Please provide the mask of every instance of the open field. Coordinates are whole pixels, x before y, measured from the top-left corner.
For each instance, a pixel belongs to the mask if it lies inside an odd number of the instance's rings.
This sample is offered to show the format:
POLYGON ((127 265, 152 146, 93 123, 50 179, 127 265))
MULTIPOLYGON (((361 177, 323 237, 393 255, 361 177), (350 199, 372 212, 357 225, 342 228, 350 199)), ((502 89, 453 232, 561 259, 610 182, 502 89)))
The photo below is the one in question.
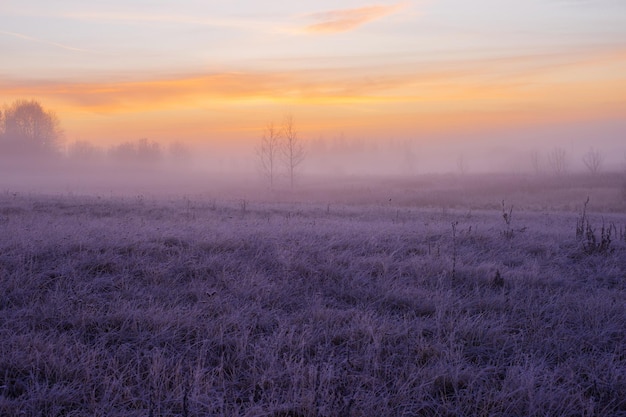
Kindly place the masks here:
POLYGON ((626 218, 620 188, 558 189, 554 202, 528 185, 506 195, 504 217, 498 190, 475 200, 479 192, 442 190, 437 194, 414 194, 398 184, 379 190, 353 189, 355 197, 346 192, 305 203, 236 199, 44 195, 3 192, 0 199, 0 416, 202 416, 626 416, 626 218), (595 233, 576 233, 586 195, 592 194, 587 221, 595 233), (441 196, 454 200, 436 203, 441 196))

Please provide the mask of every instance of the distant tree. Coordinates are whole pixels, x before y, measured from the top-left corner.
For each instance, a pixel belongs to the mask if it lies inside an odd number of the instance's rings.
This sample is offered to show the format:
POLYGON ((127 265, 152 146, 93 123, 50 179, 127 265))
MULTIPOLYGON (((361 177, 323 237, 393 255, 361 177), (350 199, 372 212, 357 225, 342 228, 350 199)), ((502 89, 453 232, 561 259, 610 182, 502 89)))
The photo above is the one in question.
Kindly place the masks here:
POLYGON ((297 169, 305 159, 306 155, 304 145, 294 125, 293 116, 290 114, 286 116, 282 130, 282 136, 283 140, 282 151, 287 168, 291 188, 294 188, 294 182, 297 169))
POLYGON ((58 117, 51 111, 45 110, 40 103, 34 100, 18 100, 4 110, 1 120, 3 126, 0 130, 2 134, 2 140, 1 144, 4 151, 29 155, 40 155, 51 154, 57 151, 63 135, 58 117))
POLYGON ((589 171, 592 175, 596 175, 600 170, 604 161, 603 156, 598 149, 591 148, 582 158, 583 162, 589 171))
POLYGON ((549 152, 547 157, 548 163, 553 173, 558 176, 564 175, 567 171, 567 153, 565 149, 556 146, 553 150, 549 152))
POLYGON ((457 169, 459 174, 463 175, 467 174, 469 168, 465 157, 463 154, 460 154, 457 159, 457 169))
POLYGON ((341 132, 341 133, 332 139, 331 150, 334 154, 341 153, 348 153, 349 151, 349 144, 344 132, 341 132))
POLYGON ((405 173, 411 175, 417 173, 417 168, 418 158, 417 153, 415 149, 414 143, 410 140, 405 140, 400 143, 400 150, 405 173))
POLYGON ((270 189, 274 189, 274 182, 279 161, 279 153, 281 149, 281 135, 279 130, 275 128, 273 122, 270 122, 266 127, 261 139, 261 141, 256 151, 262 173, 267 179, 269 183, 270 189))
POLYGON ((90 142, 82 140, 78 140, 68 145, 67 152, 68 157, 73 161, 82 162, 92 162, 101 159, 103 155, 103 151, 99 148, 90 142))
POLYGON ((312 140, 309 144, 309 152, 319 156, 324 156, 329 150, 329 144, 327 140, 322 136, 320 136, 316 139, 312 140))
POLYGON ((533 171, 535 175, 539 175, 541 173, 542 169, 542 160, 540 152, 537 150, 532 150, 530 153, 530 158, 533 171))
POLYGON ((136 158, 136 149, 135 145, 131 142, 124 142, 117 145, 110 147, 107 153, 109 158, 118 162, 132 162, 132 160, 136 158))
POLYGON ((154 141, 150 141, 146 138, 142 138, 137 141, 137 155, 138 161, 150 163, 158 161, 161 157, 161 149, 159 143, 154 141))
POLYGON ((151 141, 145 138, 143 138, 133 142, 125 142, 111 148, 108 153, 111 158, 118 161, 128 163, 155 163, 161 158, 161 151, 160 146, 157 142, 151 141))
POLYGON ((175 163, 187 163, 191 159, 192 153, 190 148, 184 143, 180 141, 175 141, 169 144, 168 151, 169 156, 175 163))

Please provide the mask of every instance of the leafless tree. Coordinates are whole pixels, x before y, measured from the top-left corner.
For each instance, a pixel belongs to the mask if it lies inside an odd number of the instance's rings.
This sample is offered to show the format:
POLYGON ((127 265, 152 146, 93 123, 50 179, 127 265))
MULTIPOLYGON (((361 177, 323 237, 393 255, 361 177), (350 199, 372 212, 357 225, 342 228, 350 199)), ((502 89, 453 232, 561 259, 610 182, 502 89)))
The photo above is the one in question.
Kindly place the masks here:
POLYGON ((274 189, 274 182, 279 161, 279 153, 281 149, 281 135, 279 130, 275 127, 273 121, 266 126, 266 127, 257 150, 257 155, 259 160, 260 168, 263 174, 269 182, 270 189, 274 189))
POLYGON ((600 151, 592 147, 583 157, 582 159, 585 165, 592 175, 596 175, 600 170, 604 161, 604 158, 600 151))
POLYGON ((168 149, 168 155, 172 162, 179 164, 185 164, 189 163, 192 158, 192 152, 188 145, 183 142, 179 140, 170 143, 168 149))
POLYGON ((550 167, 554 174, 558 176, 564 175, 567 171, 567 153, 565 149, 557 147, 548 153, 547 159, 550 167))
POLYGON ((125 142, 111 148, 108 153, 109 157, 118 162, 127 163, 155 164, 161 157, 161 150, 160 146, 157 142, 148 140, 146 137, 133 142, 125 142))
POLYGON ((140 161, 148 163, 152 163, 158 161, 161 157, 161 148, 159 143, 155 141, 151 141, 146 138, 142 138, 137 141, 137 156, 140 161))
POLYGON ((283 142, 282 151, 287 169, 291 188, 294 188, 294 182, 297 169, 304 160, 306 156, 304 145, 294 125, 293 116, 290 114, 286 116, 282 130, 282 134, 283 142))
POLYGON ((82 140, 78 140, 68 145, 67 154, 70 159, 75 162, 86 163, 90 163, 102 158, 104 154, 102 150, 90 142, 82 140))
POLYGON ((530 158, 533 171, 536 175, 540 175, 542 168, 542 161, 540 152, 537 150, 532 150, 530 154, 530 158))
POLYGON ((3 117, 1 119, 3 125, 2 132, 2 146, 9 151, 29 154, 48 154, 57 150, 63 135, 58 117, 52 112, 45 110, 40 103, 34 100, 18 100, 5 109, 3 117))
POLYGON ((459 174, 463 175, 467 174, 468 170, 468 165, 465 156, 462 154, 460 154, 457 159, 456 164, 457 162, 457 169, 459 174))
POLYGON ((418 158, 414 143, 410 140, 406 139, 408 140, 401 141, 399 149, 402 156, 403 167, 404 169, 404 173, 411 175, 415 174, 417 172, 418 158))

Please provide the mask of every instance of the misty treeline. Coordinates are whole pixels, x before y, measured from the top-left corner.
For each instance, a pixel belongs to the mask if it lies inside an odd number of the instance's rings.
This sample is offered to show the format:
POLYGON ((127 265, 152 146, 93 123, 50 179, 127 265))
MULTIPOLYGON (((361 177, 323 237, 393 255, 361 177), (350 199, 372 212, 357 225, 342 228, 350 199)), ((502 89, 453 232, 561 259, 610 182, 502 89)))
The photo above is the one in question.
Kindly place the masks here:
MULTIPOLYGON (((537 150, 530 151, 530 159, 533 171, 536 175, 550 173, 559 176, 564 176, 570 171, 572 162, 571 157, 565 148, 560 147, 556 147, 544 153, 537 150)), ((598 175, 605 167, 605 156, 601 151, 592 147, 582 155, 581 160, 587 172, 592 175, 598 175)))
POLYGON ((330 174, 338 176, 349 175, 363 175, 372 176, 388 174, 402 176, 413 176, 427 172, 431 168, 424 165, 425 151, 421 149, 417 140, 405 139, 389 139, 378 141, 367 140, 357 137, 352 137, 341 132, 331 137, 320 136, 309 141, 307 149, 312 162, 322 164, 330 174))
MULTIPOLYGON (((530 150, 515 156, 512 165, 498 160, 502 155, 488 155, 477 146, 466 146, 462 151, 457 142, 440 146, 445 149, 436 156, 429 147, 436 146, 438 140, 424 141, 405 138, 399 139, 371 140, 339 134, 333 137, 304 138, 290 113, 279 123, 266 125, 252 152, 237 150, 228 155, 218 153, 199 156, 184 142, 175 141, 167 145, 145 138, 137 139, 105 147, 83 140, 68 141, 55 112, 46 108, 36 100, 17 100, 0 108, 0 161, 5 170, 31 169, 46 165, 95 167, 112 165, 143 168, 168 166, 188 169, 200 158, 205 168, 223 172, 226 163, 228 173, 243 172, 254 169, 253 155, 268 187, 272 190, 281 183, 292 188, 299 178, 309 174, 319 173, 335 177, 393 175, 408 177, 431 173, 454 173, 461 177, 473 173, 496 172, 512 168, 514 172, 561 177, 580 172, 593 176, 616 169, 615 154, 606 154, 594 147, 582 150, 559 147, 530 150)), ((621 166, 626 170, 626 153, 621 166)))
POLYGON ((163 149, 159 143, 146 138, 142 138, 137 140, 124 142, 105 149, 98 147, 90 142, 86 141, 76 141, 67 145, 66 150, 66 155, 69 160, 80 162, 103 162, 107 161, 111 162, 120 163, 150 165, 165 161, 184 163, 191 159, 191 150, 183 142, 175 142, 169 145, 168 149, 163 149))
POLYGON ((88 141, 79 140, 66 143, 64 132, 59 119, 54 111, 46 109, 36 100, 17 100, 9 105, 4 105, 0 112, 0 155, 4 159, 15 159, 22 160, 37 159, 39 163, 44 159, 50 162, 56 162, 86 164, 93 164, 110 162, 114 163, 141 164, 154 164, 165 160, 183 163, 188 161, 191 156, 191 149, 181 141, 172 142, 165 150, 158 142, 143 138, 125 142, 105 148, 100 147, 88 141))

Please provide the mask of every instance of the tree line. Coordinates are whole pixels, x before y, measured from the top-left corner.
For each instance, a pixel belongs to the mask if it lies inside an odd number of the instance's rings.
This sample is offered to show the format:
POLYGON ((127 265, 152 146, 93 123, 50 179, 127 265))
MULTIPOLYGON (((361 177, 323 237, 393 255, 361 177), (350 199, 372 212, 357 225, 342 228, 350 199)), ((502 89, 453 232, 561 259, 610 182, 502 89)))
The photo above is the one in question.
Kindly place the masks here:
MULTIPOLYGON (((191 157, 191 150, 183 143, 178 141, 171 144, 168 149, 163 149, 159 143, 145 138, 114 145, 105 150, 87 141, 76 141, 63 147, 64 133, 56 113, 46 109, 37 100, 16 100, 11 104, 0 109, 0 157, 38 157, 55 158, 65 156, 74 161, 89 163, 106 159, 111 161, 132 164, 151 164, 166 158, 184 165, 191 157)), ((268 123, 255 149, 255 155, 260 170, 270 189, 274 189, 279 178, 285 178, 291 188, 294 187, 307 154, 304 141, 295 124, 293 115, 287 114, 281 124, 268 123)), ((530 152, 530 169, 537 174, 550 172, 558 176, 566 175, 570 167, 571 157, 565 149, 557 147, 543 153, 537 150, 530 152)), ((605 168, 605 156, 597 149, 591 148, 581 157, 582 164, 591 175, 598 175, 605 168)), ((402 163, 412 168, 406 172, 414 172, 416 153, 408 142, 402 146, 402 163)), ((457 169, 462 174, 467 171, 467 162, 462 154, 457 161, 457 169)), ((352 157, 356 151, 352 148, 346 157, 352 157)), ((339 142, 345 142, 343 136, 339 142)))
MULTIPOLYGON (((563 148, 559 147, 555 147, 544 155, 537 150, 530 151, 530 158, 532 169, 535 174, 541 174, 547 171, 557 176, 562 176, 568 174, 570 163, 570 159, 567 151, 563 148)), ((592 147, 583 155, 581 159, 587 171, 593 176, 598 175, 603 169, 605 161, 604 155, 597 149, 592 147)))
POLYGON ((4 106, 0 111, 0 157, 9 158, 26 158, 41 157, 51 160, 60 159, 66 157, 72 161, 83 163, 93 163, 107 159, 111 161, 126 163, 154 163, 164 158, 166 152, 172 161, 184 162, 190 158, 191 152, 185 144, 179 141, 172 143, 167 150, 163 150, 159 143, 145 138, 114 145, 105 150, 87 141, 78 140, 64 146, 64 133, 59 119, 53 111, 45 109, 37 100, 16 100, 12 104, 4 106))
MULTIPOLYGON (((17 100, 0 110, 0 156, 25 158, 42 157, 50 160, 64 156, 73 162, 89 164, 105 160, 130 164, 152 164, 164 158, 165 152, 157 142, 144 138, 115 145, 105 150, 87 141, 78 140, 63 146, 64 134, 58 117, 54 112, 46 109, 37 100, 17 100)), ((269 183, 272 190, 280 173, 285 173, 293 189, 298 171, 306 155, 304 143, 295 125, 293 115, 287 115, 280 127, 270 123, 266 128, 256 152, 262 173, 269 183)), ((175 162, 187 162, 191 156, 191 150, 183 143, 178 141, 171 144, 167 150, 169 159, 175 162)))

